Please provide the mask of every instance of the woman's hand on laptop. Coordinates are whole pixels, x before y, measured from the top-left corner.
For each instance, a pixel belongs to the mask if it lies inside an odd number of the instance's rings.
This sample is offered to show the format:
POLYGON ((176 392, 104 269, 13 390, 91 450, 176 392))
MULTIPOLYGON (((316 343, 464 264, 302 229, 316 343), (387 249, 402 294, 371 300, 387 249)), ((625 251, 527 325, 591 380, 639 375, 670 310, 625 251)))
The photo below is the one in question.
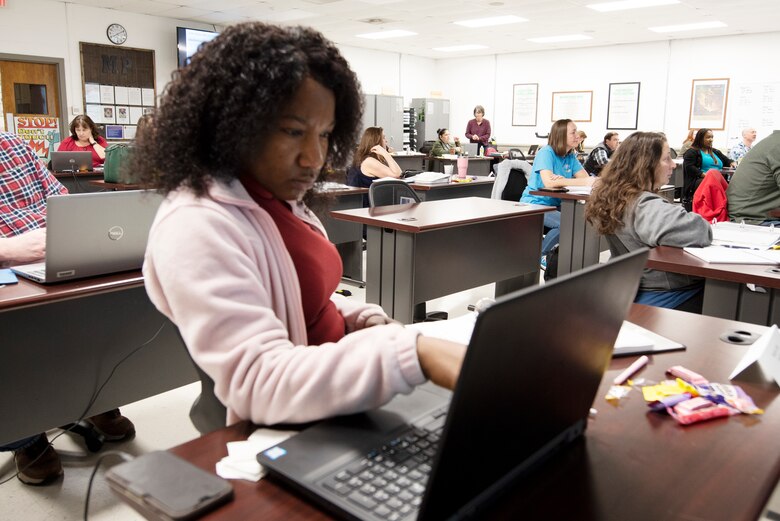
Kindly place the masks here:
POLYGON ((417 344, 417 354, 424 375, 435 384, 448 389, 454 389, 459 375, 466 349, 465 345, 460 344, 437 338, 423 336, 419 336, 417 344))
POLYGON ((2 243, 0 246, 0 260, 11 262, 11 264, 24 264, 39 261, 45 257, 46 243, 46 229, 38 229, 17 236, 1 239, 2 243))

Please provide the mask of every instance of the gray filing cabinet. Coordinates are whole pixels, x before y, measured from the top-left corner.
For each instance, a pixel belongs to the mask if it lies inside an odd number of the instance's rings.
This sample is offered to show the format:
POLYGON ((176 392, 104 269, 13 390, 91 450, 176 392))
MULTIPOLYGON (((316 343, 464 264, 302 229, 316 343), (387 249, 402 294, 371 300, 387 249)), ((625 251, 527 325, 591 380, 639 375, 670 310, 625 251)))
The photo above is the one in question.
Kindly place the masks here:
POLYGON ((404 142, 404 115, 403 96, 381 95, 373 95, 369 94, 365 95, 365 108, 363 118, 364 129, 370 126, 377 126, 383 128, 389 146, 396 150, 402 150, 404 142))
POLYGON ((415 109, 417 116, 417 139, 418 149, 426 141, 434 141, 438 139, 437 130, 440 128, 448 128, 453 135, 460 135, 462 132, 454 131, 450 128, 450 100, 433 98, 413 98, 410 106, 415 109))

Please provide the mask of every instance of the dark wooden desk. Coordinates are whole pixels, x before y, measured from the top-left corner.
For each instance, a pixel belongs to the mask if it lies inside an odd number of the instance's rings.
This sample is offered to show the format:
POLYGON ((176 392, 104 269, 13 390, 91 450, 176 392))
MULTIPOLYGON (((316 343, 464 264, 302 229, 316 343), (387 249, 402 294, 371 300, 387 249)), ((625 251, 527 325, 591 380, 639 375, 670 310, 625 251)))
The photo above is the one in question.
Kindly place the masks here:
POLYGON ((492 191, 495 177, 479 176, 470 182, 463 183, 459 182, 440 183, 430 184, 422 184, 412 183, 410 186, 415 190, 422 201, 429 201, 469 197, 477 197, 490 198, 492 191))
POLYGON ((107 182, 102 179, 96 180, 89 180, 88 183, 89 185, 96 186, 106 191, 117 191, 138 190, 143 189, 143 185, 139 184, 111 183, 107 182))
POLYGON ((102 180, 104 175, 101 167, 100 171, 86 172, 52 172, 59 182, 63 184, 68 189, 69 193, 84 193, 101 191, 100 189, 92 186, 88 181, 102 180))
POLYGON ((414 304, 497 281, 496 293, 500 295, 519 288, 538 283, 543 213, 553 209, 549 207, 473 197, 410 204, 333 212, 334 218, 367 225, 367 258, 366 301, 381 305, 390 316, 404 323, 412 323, 414 304))
POLYGON ((711 264, 685 252, 679 248, 660 246, 651 251, 647 267, 657 270, 690 275, 705 278, 704 302, 702 312, 707 315, 766 325, 780 323, 780 268, 766 265, 711 264), (752 291, 746 284, 754 284, 764 290, 752 291))
MULTIPOLYGON (((668 520, 753 521, 759 517, 780 477, 780 445, 776 442, 780 427, 780 402, 776 385, 736 381, 766 412, 761 416, 738 416, 685 427, 679 425, 669 417, 650 412, 637 389, 614 406, 603 399, 612 381, 634 358, 614 358, 603 380, 593 406, 599 411, 590 422, 584 439, 552 459, 502 497, 484 519, 575 520, 589 521, 668 520)), ((765 327, 634 304, 628 320, 685 344, 688 350, 655 355, 640 376, 654 381, 664 378, 664 370, 680 363, 717 382, 728 383, 727 376, 748 348, 721 342, 719 335, 739 328, 761 334, 765 327)), ((256 484, 234 479, 235 500, 204 518, 209 521, 254 519, 275 520, 318 520, 331 518, 310 502, 267 478, 256 484)), ((215 463, 227 454, 225 442, 245 439, 255 428, 244 421, 171 449, 174 453, 213 473, 215 463)))
MULTIPOLYGON (((487 176, 491 173, 492 157, 469 156, 468 169, 467 174, 474 176, 487 176)), ((454 165, 453 173, 457 173, 457 159, 449 159, 441 157, 428 157, 428 171, 444 172, 444 165, 454 165)))
POLYGON ((196 381, 197 375, 174 326, 156 310, 147 297, 140 271, 124 273, 50 285, 42 285, 20 278, 19 283, 0 288, 0 348, 3 354, 0 369, 0 410, 3 418, 0 424, 0 445, 88 416, 96 414, 196 381), (87 407, 94 394, 121 360, 122 361, 91 407, 87 407))
POLYGON ((401 169, 402 171, 409 170, 425 170, 426 159, 426 155, 421 153, 410 154, 398 153, 393 153, 392 156, 401 169))

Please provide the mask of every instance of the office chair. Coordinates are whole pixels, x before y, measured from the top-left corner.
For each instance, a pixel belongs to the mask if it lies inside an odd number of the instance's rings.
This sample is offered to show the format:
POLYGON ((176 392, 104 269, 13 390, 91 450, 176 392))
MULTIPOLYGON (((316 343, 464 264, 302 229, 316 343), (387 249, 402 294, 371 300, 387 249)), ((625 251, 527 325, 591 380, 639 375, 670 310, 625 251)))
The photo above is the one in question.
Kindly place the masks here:
MULTIPOLYGON (((415 191, 404 181, 393 179, 376 181, 369 187, 369 201, 370 207, 383 206, 399 204, 403 204, 409 200, 415 203, 421 202, 419 197, 415 191)), ((444 320, 448 319, 448 312, 437 311, 426 313, 426 303, 415 304, 413 318, 413 322, 444 320)))
POLYGON ((525 160, 525 154, 518 148, 511 148, 508 152, 508 159, 516 159, 525 160))
POLYGON ((539 147, 537 146, 539 145, 531 145, 527 153, 529 155, 535 155, 539 147))
POLYGON ((549 134, 545 135, 541 135, 537 132, 535 132, 535 136, 539 139, 549 139, 549 134))
POLYGON ((678 155, 675 149, 671 148, 670 149, 670 154, 673 159, 677 158, 678 156, 678 155))
POLYGON ((219 401, 214 392, 214 382, 198 365, 192 358, 190 353, 177 327, 176 331, 179 338, 199 377, 201 384, 201 394, 196 398, 191 407, 189 415, 193 424, 202 435, 226 426, 227 411, 226 407, 219 401))

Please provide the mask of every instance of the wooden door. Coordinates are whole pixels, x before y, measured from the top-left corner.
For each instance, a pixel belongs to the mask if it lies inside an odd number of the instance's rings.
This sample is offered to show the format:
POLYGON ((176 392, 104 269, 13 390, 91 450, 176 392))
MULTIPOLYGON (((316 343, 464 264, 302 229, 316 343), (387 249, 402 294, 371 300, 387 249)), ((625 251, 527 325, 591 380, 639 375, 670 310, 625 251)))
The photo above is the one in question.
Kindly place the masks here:
POLYGON ((28 141, 40 156, 47 157, 50 141, 47 145, 47 135, 51 129, 52 121, 42 119, 43 115, 58 120, 60 127, 59 135, 56 139, 57 142, 68 135, 68 130, 62 127, 65 121, 61 118, 58 73, 57 64, 36 63, 20 61, 0 61, 0 90, 2 97, 2 128, 10 132, 14 132, 13 123, 9 123, 9 114, 15 116, 28 116, 26 123, 29 129, 18 129, 19 135, 28 141))

